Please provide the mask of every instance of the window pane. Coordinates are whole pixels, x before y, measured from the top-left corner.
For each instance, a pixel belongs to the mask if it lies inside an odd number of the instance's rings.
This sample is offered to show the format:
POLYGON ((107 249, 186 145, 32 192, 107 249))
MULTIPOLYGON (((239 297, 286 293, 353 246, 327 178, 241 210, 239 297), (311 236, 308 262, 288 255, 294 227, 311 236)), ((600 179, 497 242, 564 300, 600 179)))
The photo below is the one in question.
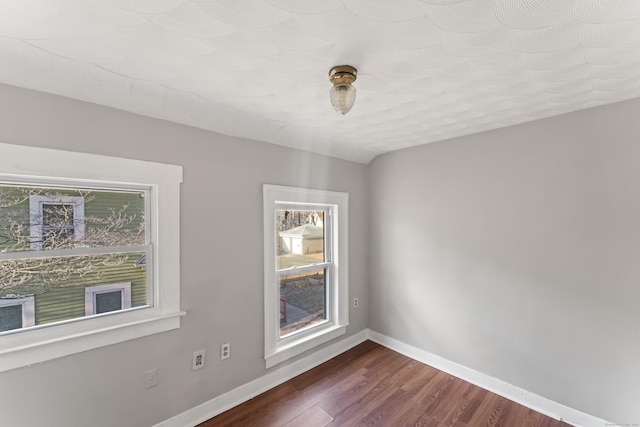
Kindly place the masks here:
POLYGON ((324 211, 292 210, 276 210, 275 222, 276 220, 276 266, 277 270, 298 266, 302 266, 325 262, 324 211))
POLYGON ((74 240, 74 233, 75 229, 74 220, 74 205, 61 203, 59 204, 43 204, 41 208, 42 215, 41 240, 43 248, 48 249, 54 249, 58 247, 71 246, 74 240))
POLYGON ((146 265, 138 262, 144 257, 144 252, 130 252, 108 254, 11 260, 0 261, 0 297, 4 295, 34 295, 36 302, 36 325, 78 318, 85 317, 85 287, 126 282, 131 282, 131 307, 147 306, 147 280, 146 265))
POLYGON ((104 313, 113 311, 122 310, 122 291, 118 290, 118 291, 107 292, 99 293, 95 295, 95 308, 96 314, 104 313))
POLYGON ((0 306, 0 332, 9 331, 9 330, 18 329, 22 327, 22 304, 6 306, 0 306))
POLYGON ((35 250, 47 250, 66 249, 76 247, 101 247, 141 245, 145 244, 145 212, 144 191, 101 190, 81 188, 63 188, 15 185, 0 182, 0 253, 35 250))
POLYGON ((326 307, 326 269, 306 273, 281 276, 280 281, 280 336, 283 336, 318 323, 327 318, 326 307))

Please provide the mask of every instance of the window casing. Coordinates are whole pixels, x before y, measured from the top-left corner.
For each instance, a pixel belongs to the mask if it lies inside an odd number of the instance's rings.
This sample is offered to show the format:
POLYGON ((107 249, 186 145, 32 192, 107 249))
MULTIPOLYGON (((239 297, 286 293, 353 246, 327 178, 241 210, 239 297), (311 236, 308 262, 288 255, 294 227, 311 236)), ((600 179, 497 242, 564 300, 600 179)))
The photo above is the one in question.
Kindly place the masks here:
POLYGON ((265 354, 266 366, 270 367, 344 334, 348 323, 348 222, 348 193, 266 185, 263 188, 264 210, 265 282, 265 354), (308 289, 307 303, 290 305, 285 288, 290 284, 308 289), (304 217, 286 226, 280 225, 290 214, 304 217), (298 322, 289 320, 293 310, 303 313, 298 322))
MULTIPOLYGON (((87 230, 84 224, 86 201, 73 197, 57 196, 53 199, 35 195, 28 200, 28 213, 31 217, 27 235, 31 241, 24 249, 11 252, 0 250, 0 261, 9 263, 27 259, 50 259, 55 251, 55 257, 66 258, 108 255, 119 252, 128 254, 131 266, 147 273, 148 280, 142 301, 130 310, 122 300, 122 310, 97 316, 74 318, 12 331, 0 334, 0 372, 11 369, 83 351, 177 328, 184 313, 180 310, 179 215, 180 185, 182 181, 182 167, 127 159, 29 147, 0 144, 0 182, 59 188, 88 188, 143 192, 145 200, 145 242, 136 246, 110 247, 94 247, 80 243, 87 230), (45 235, 48 231, 72 242, 66 246, 50 247, 45 235), (71 218, 69 225, 47 224, 63 216, 71 218), (145 261, 143 268, 133 265, 142 256, 145 261)), ((35 309, 39 306, 36 295, 35 309)), ((101 303, 107 303, 104 295, 101 303)))

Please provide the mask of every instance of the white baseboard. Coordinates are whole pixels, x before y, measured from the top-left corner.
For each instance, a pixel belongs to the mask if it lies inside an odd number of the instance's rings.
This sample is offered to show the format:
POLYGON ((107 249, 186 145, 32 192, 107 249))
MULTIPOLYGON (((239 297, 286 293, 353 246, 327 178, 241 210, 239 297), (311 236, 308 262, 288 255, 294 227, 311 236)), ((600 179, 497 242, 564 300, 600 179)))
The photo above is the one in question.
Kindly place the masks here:
POLYGON ((293 378, 369 339, 390 349, 492 392, 548 416, 579 427, 601 427, 614 424, 566 406, 448 360, 436 355, 367 329, 323 348, 291 364, 277 369, 257 379, 158 424, 153 427, 190 427, 195 426, 213 417, 293 378))
POLYGON ((158 424, 154 427, 180 427, 195 426, 213 417, 293 378, 327 361, 365 341, 369 338, 369 330, 365 330, 325 347, 321 348, 312 354, 293 363, 277 369, 255 380, 241 386, 158 424))
POLYGON ((436 355, 373 331, 369 331, 369 339, 388 348, 454 376, 529 408, 553 418, 579 427, 601 427, 609 425, 617 425, 591 415, 581 412, 497 379, 453 362, 436 355))

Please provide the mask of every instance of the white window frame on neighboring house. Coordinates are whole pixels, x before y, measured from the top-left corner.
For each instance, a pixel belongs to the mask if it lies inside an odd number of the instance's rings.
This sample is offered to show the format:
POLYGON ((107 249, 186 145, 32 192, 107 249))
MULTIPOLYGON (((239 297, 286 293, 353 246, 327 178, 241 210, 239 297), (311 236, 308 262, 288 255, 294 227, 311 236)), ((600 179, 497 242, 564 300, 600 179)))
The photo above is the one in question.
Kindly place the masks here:
POLYGON ((263 189, 264 243, 264 293, 265 361, 268 368, 345 334, 349 323, 348 284, 348 193, 270 185, 264 184, 263 189), (307 328, 282 336, 280 332, 280 310, 279 279, 284 273, 276 269, 276 233, 275 218, 276 210, 323 210, 325 214, 324 223, 326 261, 308 268, 324 269, 326 273, 326 293, 325 320, 307 328))
POLYGON ((44 222, 44 205, 57 205, 59 206, 68 205, 73 206, 73 219, 74 239, 78 241, 82 240, 84 236, 84 198, 79 196, 55 196, 33 195, 29 199, 30 227, 30 242, 31 250, 43 250, 43 241, 44 231, 47 225, 44 222))
MULTIPOLYGON (((146 264, 148 304, 142 306, 97 316, 83 317, 61 322, 4 332, 0 338, 0 372, 96 348, 179 328, 181 316, 185 314, 180 308, 180 187, 182 181, 182 167, 178 166, 129 159, 6 144, 0 143, 0 181, 14 185, 51 186, 57 188, 86 188, 131 190, 145 192, 146 243, 133 251, 146 253, 146 264)), ((74 247, 54 251, 33 249, 29 251, 0 252, 0 261, 36 258, 54 256, 74 256, 93 253, 99 254, 109 250, 127 252, 132 247, 114 248, 96 248, 74 247)), ((79 219, 85 214, 74 210, 74 236, 83 231, 79 219)), ((34 199, 34 203, 48 203, 46 199, 34 199)), ((73 203, 79 207, 82 203, 73 203)))
POLYGON ((96 295, 104 293, 108 293, 116 291, 120 291, 121 295, 121 310, 131 308, 131 282, 123 282, 125 283, 120 283, 101 285, 93 286, 85 288, 85 315, 89 316, 97 314, 96 311, 96 295))
POLYGON ((35 301, 33 296, 22 296, 24 297, 8 298, 0 298, 0 307, 3 307, 20 305, 22 309, 22 327, 29 327, 35 325, 35 301))

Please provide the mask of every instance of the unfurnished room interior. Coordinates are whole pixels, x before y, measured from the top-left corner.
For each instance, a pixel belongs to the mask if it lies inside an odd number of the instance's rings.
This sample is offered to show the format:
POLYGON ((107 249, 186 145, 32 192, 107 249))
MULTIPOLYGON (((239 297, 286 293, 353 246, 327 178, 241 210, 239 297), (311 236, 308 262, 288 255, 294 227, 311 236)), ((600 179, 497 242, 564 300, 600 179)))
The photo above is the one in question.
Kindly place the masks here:
POLYGON ((4 0, 0 2, 0 426, 34 427, 335 426, 640 426, 640 0, 4 0))

